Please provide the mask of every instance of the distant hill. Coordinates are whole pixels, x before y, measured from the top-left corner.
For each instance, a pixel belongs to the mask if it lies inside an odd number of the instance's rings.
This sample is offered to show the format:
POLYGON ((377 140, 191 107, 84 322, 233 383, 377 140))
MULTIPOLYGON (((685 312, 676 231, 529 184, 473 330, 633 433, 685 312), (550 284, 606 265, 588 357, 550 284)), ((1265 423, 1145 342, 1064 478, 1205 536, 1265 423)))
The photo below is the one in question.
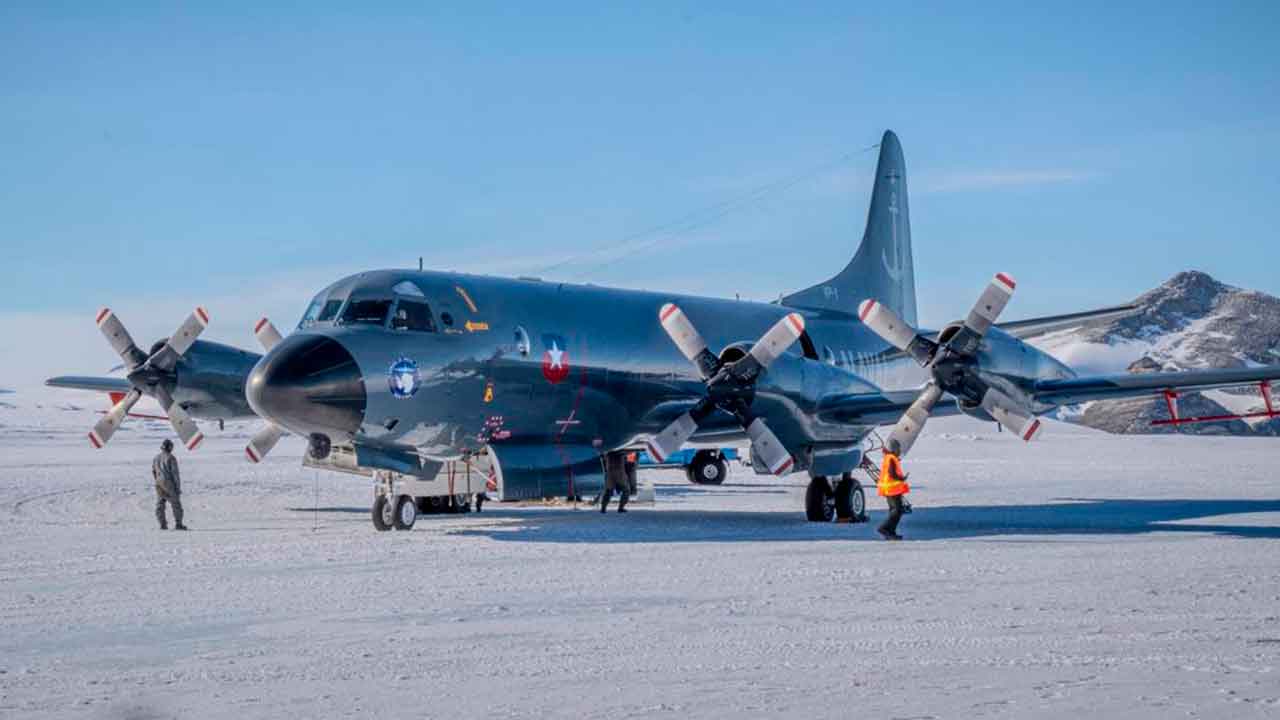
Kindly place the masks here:
MULTIPOLYGON (((1280 297, 1227 285, 1202 272, 1187 270, 1134 300, 1140 311, 1126 317, 1047 335, 1032 343, 1084 372, 1142 372, 1204 368, 1233 368, 1280 364, 1280 297)), ((1176 427, 1151 427, 1150 421, 1169 417, 1162 398, 1087 403, 1060 411, 1061 419, 1116 433, 1177 433, 1255 435, 1280 436, 1280 419, 1246 422, 1241 420, 1176 427)), ((1183 394, 1179 402, 1181 416, 1247 413, 1263 409, 1263 401, 1256 388, 1183 394)))

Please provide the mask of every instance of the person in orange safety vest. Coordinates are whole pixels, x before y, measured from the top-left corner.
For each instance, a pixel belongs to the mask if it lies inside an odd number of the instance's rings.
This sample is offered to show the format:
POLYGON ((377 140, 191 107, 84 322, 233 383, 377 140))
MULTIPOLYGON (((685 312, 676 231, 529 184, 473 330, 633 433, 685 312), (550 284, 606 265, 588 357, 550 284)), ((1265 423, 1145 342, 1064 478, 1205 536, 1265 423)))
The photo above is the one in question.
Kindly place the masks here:
POLYGON ((889 512, 887 518, 878 528, 879 534, 887 540, 901 540, 902 538, 897 532, 897 527, 904 510, 905 495, 911 490, 906 480, 908 475, 903 472, 900 459, 901 447, 897 440, 891 438, 886 446, 880 474, 877 483, 878 494, 886 498, 889 512))

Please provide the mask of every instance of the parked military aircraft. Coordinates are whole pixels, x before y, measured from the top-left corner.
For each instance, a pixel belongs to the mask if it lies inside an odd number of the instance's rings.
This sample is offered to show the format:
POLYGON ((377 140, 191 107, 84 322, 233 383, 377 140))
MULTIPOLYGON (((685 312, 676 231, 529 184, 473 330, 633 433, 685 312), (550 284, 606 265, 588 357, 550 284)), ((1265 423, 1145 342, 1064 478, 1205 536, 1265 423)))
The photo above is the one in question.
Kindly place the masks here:
POLYGON ((1123 307, 1001 324, 998 319, 1017 288, 1010 275, 997 272, 966 317, 937 331, 918 329, 905 161, 897 136, 887 131, 882 138, 866 230, 851 262, 832 278, 771 304, 540 281, 406 270, 365 271, 342 279, 317 293, 294 332, 283 338, 265 318, 255 329, 267 352, 262 356, 195 339, 209 319, 199 308, 171 338, 143 354, 111 311, 102 311, 97 322, 128 368, 128 379, 54 378, 49 385, 128 393, 89 435, 94 446, 103 446, 143 393, 156 397, 189 449, 201 439, 191 416, 223 418, 255 414, 267 423, 245 450, 252 461, 262 459, 286 430, 307 438, 310 457, 321 461, 340 446, 362 466, 412 474, 443 461, 487 455, 504 498, 586 495, 600 490, 610 455, 643 447, 660 460, 688 444, 709 448, 749 443, 757 466, 779 475, 804 471, 810 478, 805 511, 811 521, 849 515, 858 486, 850 474, 863 460, 864 440, 880 425, 894 424, 891 435, 908 451, 930 415, 960 413, 999 423, 1029 442, 1043 429, 1037 417, 1064 404, 1258 383, 1269 399, 1269 381, 1280 378, 1280 367, 1084 376, 1024 341, 1043 332, 1129 312, 1123 307))

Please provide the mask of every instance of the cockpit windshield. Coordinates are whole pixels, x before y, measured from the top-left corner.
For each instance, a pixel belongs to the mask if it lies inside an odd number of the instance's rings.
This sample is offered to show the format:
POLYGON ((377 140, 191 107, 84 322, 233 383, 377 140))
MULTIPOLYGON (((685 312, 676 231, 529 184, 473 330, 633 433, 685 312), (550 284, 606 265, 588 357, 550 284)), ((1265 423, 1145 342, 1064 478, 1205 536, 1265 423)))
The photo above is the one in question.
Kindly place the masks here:
POLYGON ((392 302, 388 299, 365 299, 363 300, 354 300, 349 303, 341 318, 341 324, 385 325, 392 302))
POLYGON ((436 332, 435 324, 429 307, 426 303, 400 298, 398 302, 391 321, 391 327, 396 330, 402 330, 426 332, 436 332))

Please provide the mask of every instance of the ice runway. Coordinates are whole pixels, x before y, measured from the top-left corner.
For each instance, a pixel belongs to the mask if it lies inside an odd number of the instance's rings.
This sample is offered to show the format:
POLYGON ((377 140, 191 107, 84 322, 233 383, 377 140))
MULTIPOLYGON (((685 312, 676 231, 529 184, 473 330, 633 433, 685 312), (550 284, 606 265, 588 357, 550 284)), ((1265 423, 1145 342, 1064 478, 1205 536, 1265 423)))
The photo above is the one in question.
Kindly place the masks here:
MULTIPOLYGON (((88 412, 0 408, 0 717, 210 718, 349 717, 939 717, 1276 717, 1280 703, 1280 440, 1191 437, 1110 437, 1053 423, 1033 447, 965 418, 934 421, 908 460, 917 511, 902 523, 908 543, 879 542, 871 526, 813 525, 802 520, 803 478, 765 479, 736 466, 726 488, 690 487, 678 472, 657 472, 657 504, 622 516, 572 508, 488 506, 482 515, 421 518, 412 533, 375 533, 367 516, 371 489, 363 480, 299 468, 300 442, 287 440, 259 467, 242 460, 247 429, 215 430, 197 454, 180 453, 190 533, 159 532, 154 525, 148 464, 165 427, 134 422, 104 451, 91 451, 84 439, 88 412)), ((872 496, 873 521, 883 506, 872 496)))

